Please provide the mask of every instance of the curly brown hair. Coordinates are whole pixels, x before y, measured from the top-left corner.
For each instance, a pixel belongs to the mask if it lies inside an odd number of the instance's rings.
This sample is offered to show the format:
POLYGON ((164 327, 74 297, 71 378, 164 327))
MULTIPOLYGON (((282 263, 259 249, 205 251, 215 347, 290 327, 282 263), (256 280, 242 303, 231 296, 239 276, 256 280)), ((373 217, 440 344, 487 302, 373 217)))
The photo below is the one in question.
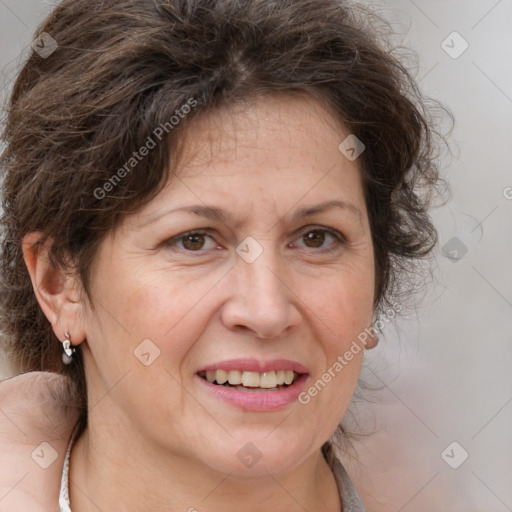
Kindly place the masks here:
POLYGON ((395 303, 397 294, 412 290, 415 264, 429 255, 438 237, 428 213, 433 193, 440 181, 437 163, 441 137, 434 127, 428 106, 409 71, 383 42, 379 28, 384 26, 368 9, 340 0, 65 0, 59 3, 35 34, 59 45, 51 55, 32 52, 18 76, 8 105, 2 142, 6 145, 0 160, 3 176, 2 255, 0 269, 0 322, 2 326, 2 344, 15 371, 46 370, 69 374, 74 385, 72 395, 86 420, 86 383, 80 350, 73 365, 63 366, 59 342, 37 302, 22 254, 22 238, 34 230, 43 234, 40 244, 51 239, 50 261, 78 273, 88 294, 89 272, 100 242, 119 222, 123 216, 146 205, 172 177, 169 160, 177 161, 180 135, 190 122, 208 110, 270 94, 307 94, 315 97, 366 146, 359 160, 375 255, 375 311, 395 303), (161 126, 166 126, 164 139, 113 187, 105 186, 161 126), (194 105, 172 130, 169 120, 195 101, 194 105))

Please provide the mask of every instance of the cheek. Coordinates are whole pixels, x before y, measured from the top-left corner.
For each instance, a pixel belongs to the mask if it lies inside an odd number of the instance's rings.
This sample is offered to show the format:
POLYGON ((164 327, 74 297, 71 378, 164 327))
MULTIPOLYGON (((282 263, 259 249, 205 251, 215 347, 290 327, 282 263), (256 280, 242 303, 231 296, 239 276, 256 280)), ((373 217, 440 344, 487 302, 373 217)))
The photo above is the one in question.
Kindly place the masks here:
MULTIPOLYGON (((211 302, 220 278, 213 273, 192 276, 175 271, 148 271, 143 273, 132 272, 123 275, 131 275, 130 279, 124 279, 122 293, 115 293, 120 299, 113 303, 114 297, 109 290, 105 290, 106 296, 105 301, 113 305, 117 321, 107 318, 107 321, 114 331, 117 342, 126 344, 126 330, 129 334, 130 344, 129 350, 133 352, 143 340, 149 339, 161 351, 154 365, 168 368, 175 377, 179 378, 180 365, 186 358, 188 352, 204 331, 214 312, 215 305, 211 302), (119 330, 117 323, 122 323, 125 328, 125 333, 119 330), (119 335, 125 337, 120 340, 119 335)), ((138 360, 134 364, 138 368, 138 360)))
POLYGON ((315 422, 319 430, 327 429, 329 436, 341 420, 349 404, 358 381, 364 356, 364 349, 357 337, 370 325, 373 314, 373 280, 366 278, 359 279, 353 273, 351 277, 341 277, 336 281, 332 280, 324 283, 321 293, 310 295, 307 300, 311 310, 311 322, 315 327, 315 334, 322 348, 323 356, 315 374, 301 395, 300 402, 310 409, 310 417, 316 418, 315 422))
POLYGON ((329 351, 341 352, 348 345, 362 332, 371 325, 373 314, 374 282, 372 270, 358 268, 353 266, 341 270, 327 279, 322 279, 320 286, 305 283, 302 289, 303 302, 311 312, 312 320, 324 334, 323 339, 327 340, 329 351))
POLYGON ((107 269, 103 268, 98 271, 97 275, 108 276, 95 287, 94 295, 98 300, 111 307, 116 319, 128 330, 140 336, 146 336, 153 332, 161 335, 175 328, 187 316, 191 314, 196 315, 197 307, 215 285, 221 275, 217 276, 215 272, 203 273, 184 272, 170 268, 151 268, 154 266, 127 262, 122 262, 115 267, 107 269))
POLYGON ((208 304, 208 292, 215 283, 209 276, 202 280, 182 280, 177 272, 157 273, 139 273, 119 268, 108 274, 108 279, 96 283, 93 296, 96 300, 95 310, 91 315, 89 344, 94 362, 90 369, 90 375, 93 381, 89 393, 93 402, 99 401, 106 391, 115 387, 118 392, 111 397, 126 410, 138 415, 140 411, 152 411, 156 418, 164 409, 168 411, 166 417, 180 415, 175 411, 182 411, 185 396, 179 383, 184 381, 187 368, 182 368, 182 364, 191 348, 204 330, 210 316, 212 304, 208 304))

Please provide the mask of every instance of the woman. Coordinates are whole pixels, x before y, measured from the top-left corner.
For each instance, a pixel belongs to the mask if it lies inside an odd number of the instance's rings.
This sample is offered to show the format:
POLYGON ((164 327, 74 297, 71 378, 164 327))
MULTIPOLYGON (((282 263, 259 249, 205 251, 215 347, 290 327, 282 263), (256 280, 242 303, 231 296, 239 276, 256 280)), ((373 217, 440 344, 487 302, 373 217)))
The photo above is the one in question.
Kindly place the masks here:
MULTIPOLYGON (((355 388, 366 349, 377 345, 374 317, 395 305, 417 261, 429 253, 437 239, 427 211, 431 193, 438 180, 432 131, 410 74, 378 42, 366 20, 367 13, 338 0, 240 1, 61 1, 39 30, 34 52, 19 75, 11 98, 4 136, 2 303, 3 344, 18 371, 53 371, 67 376, 63 402, 79 409, 77 425, 49 442, 66 438, 67 454, 54 450, 63 467, 59 499, 61 511, 118 510, 240 510, 283 510, 359 511, 365 509, 332 447, 345 435, 340 425, 355 388)), ((47 460, 47 444, 31 455, 47 460)))

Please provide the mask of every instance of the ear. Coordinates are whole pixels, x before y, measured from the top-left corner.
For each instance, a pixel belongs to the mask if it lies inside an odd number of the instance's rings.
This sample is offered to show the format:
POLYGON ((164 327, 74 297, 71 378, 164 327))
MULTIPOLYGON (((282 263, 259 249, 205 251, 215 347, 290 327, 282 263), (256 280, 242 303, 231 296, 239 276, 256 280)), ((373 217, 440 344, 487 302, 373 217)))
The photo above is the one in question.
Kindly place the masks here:
POLYGON ((368 335, 368 336, 365 341, 365 349, 372 349, 376 347, 378 343, 379 339, 376 330, 372 327, 368 327, 365 331, 368 335))
POLYGON ((26 235, 23 239, 22 246, 24 258, 32 283, 33 288, 40 307, 51 324, 54 332, 59 340, 64 340, 66 331, 72 335, 72 345, 79 345, 85 338, 85 327, 82 319, 83 305, 81 294, 81 284, 77 276, 65 269, 54 266, 49 260, 49 251, 52 241, 48 240, 43 244, 39 243, 43 234, 39 232, 33 232, 26 235))

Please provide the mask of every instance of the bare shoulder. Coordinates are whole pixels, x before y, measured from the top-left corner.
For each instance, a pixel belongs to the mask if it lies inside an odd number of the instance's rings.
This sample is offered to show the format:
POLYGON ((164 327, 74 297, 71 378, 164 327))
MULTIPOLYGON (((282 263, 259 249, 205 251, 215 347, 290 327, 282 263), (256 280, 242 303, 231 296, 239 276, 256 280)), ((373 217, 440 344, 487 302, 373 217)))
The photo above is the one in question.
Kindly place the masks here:
POLYGON ((76 422, 78 418, 77 410, 69 405, 67 399, 67 377, 48 372, 29 372, 4 380, 0 382, 0 433, 8 436, 12 434, 16 440, 22 440, 32 443, 42 437, 58 439, 62 437, 69 437, 70 429, 76 422))
POLYGON ((67 446, 72 429, 78 418, 78 411, 66 403, 67 377, 47 372, 30 372, 0 381, 0 461, 0 511, 35 510, 57 510, 58 494, 60 486, 60 478, 67 446))

